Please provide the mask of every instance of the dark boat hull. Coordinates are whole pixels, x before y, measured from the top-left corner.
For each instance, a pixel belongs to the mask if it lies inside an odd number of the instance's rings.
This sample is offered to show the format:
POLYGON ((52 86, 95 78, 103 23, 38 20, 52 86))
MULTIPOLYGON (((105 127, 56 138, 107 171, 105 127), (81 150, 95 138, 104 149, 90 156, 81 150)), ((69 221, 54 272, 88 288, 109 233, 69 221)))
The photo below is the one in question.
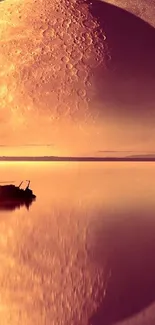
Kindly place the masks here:
POLYGON ((36 197, 33 193, 29 188, 26 188, 25 190, 13 185, 2 185, 4 186, 0 186, 0 210, 13 210, 22 206, 26 206, 28 208, 35 199, 36 197))

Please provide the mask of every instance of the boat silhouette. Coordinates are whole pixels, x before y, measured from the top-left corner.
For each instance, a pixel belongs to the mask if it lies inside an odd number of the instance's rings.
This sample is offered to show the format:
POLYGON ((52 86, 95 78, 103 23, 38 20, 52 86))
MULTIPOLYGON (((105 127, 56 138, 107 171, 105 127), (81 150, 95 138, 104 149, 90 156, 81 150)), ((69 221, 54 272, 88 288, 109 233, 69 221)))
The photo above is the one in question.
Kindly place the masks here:
POLYGON ((19 208, 22 206, 26 206, 28 209, 29 207, 35 199, 36 197, 33 192, 29 187, 30 183, 29 179, 28 181, 28 183, 25 189, 21 188, 23 181, 18 185, 20 186, 16 186, 12 184, 6 185, 0 185, 0 210, 16 210, 14 209, 19 208))

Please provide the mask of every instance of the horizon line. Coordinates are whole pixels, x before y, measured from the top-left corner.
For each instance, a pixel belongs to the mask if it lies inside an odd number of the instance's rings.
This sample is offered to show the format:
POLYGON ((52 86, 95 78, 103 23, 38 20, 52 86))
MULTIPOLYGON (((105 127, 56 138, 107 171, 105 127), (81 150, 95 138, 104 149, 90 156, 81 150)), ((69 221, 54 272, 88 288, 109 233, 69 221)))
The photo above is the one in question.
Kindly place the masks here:
POLYGON ((137 156, 117 157, 104 157, 84 156, 0 156, 0 161, 6 161, 4 162, 10 161, 29 162, 27 161, 34 162, 40 161, 45 162, 92 162, 122 162, 120 161, 129 162, 131 161, 136 162, 151 162, 155 161, 155 156, 149 156, 145 155, 147 156, 137 156))

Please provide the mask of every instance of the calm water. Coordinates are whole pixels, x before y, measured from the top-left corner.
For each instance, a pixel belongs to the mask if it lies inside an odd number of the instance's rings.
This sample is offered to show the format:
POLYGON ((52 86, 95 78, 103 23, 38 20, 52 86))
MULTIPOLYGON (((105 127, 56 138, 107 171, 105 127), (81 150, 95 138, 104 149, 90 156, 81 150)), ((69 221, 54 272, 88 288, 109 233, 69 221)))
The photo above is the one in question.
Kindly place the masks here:
POLYGON ((126 324, 155 325, 155 319, 155 219, 155 163, 37 163, 23 163, 0 163, 1 181, 15 180, 18 185, 22 179, 31 179, 31 186, 37 198, 28 209, 24 207, 11 211, 0 210, 0 325, 11 325, 99 325, 126 324))

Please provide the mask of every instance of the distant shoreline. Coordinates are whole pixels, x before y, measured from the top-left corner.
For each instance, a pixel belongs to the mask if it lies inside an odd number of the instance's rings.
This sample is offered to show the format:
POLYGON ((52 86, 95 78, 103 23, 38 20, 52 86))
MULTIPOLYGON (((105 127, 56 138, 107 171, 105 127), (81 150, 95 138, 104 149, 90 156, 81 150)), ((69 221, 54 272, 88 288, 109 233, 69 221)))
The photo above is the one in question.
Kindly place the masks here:
POLYGON ((155 157, 69 157, 49 156, 42 156, 34 157, 28 156, 24 157, 18 156, 2 156, 0 159, 1 162, 6 162, 10 161, 15 162, 13 161, 20 162, 65 162, 155 162, 155 157))

